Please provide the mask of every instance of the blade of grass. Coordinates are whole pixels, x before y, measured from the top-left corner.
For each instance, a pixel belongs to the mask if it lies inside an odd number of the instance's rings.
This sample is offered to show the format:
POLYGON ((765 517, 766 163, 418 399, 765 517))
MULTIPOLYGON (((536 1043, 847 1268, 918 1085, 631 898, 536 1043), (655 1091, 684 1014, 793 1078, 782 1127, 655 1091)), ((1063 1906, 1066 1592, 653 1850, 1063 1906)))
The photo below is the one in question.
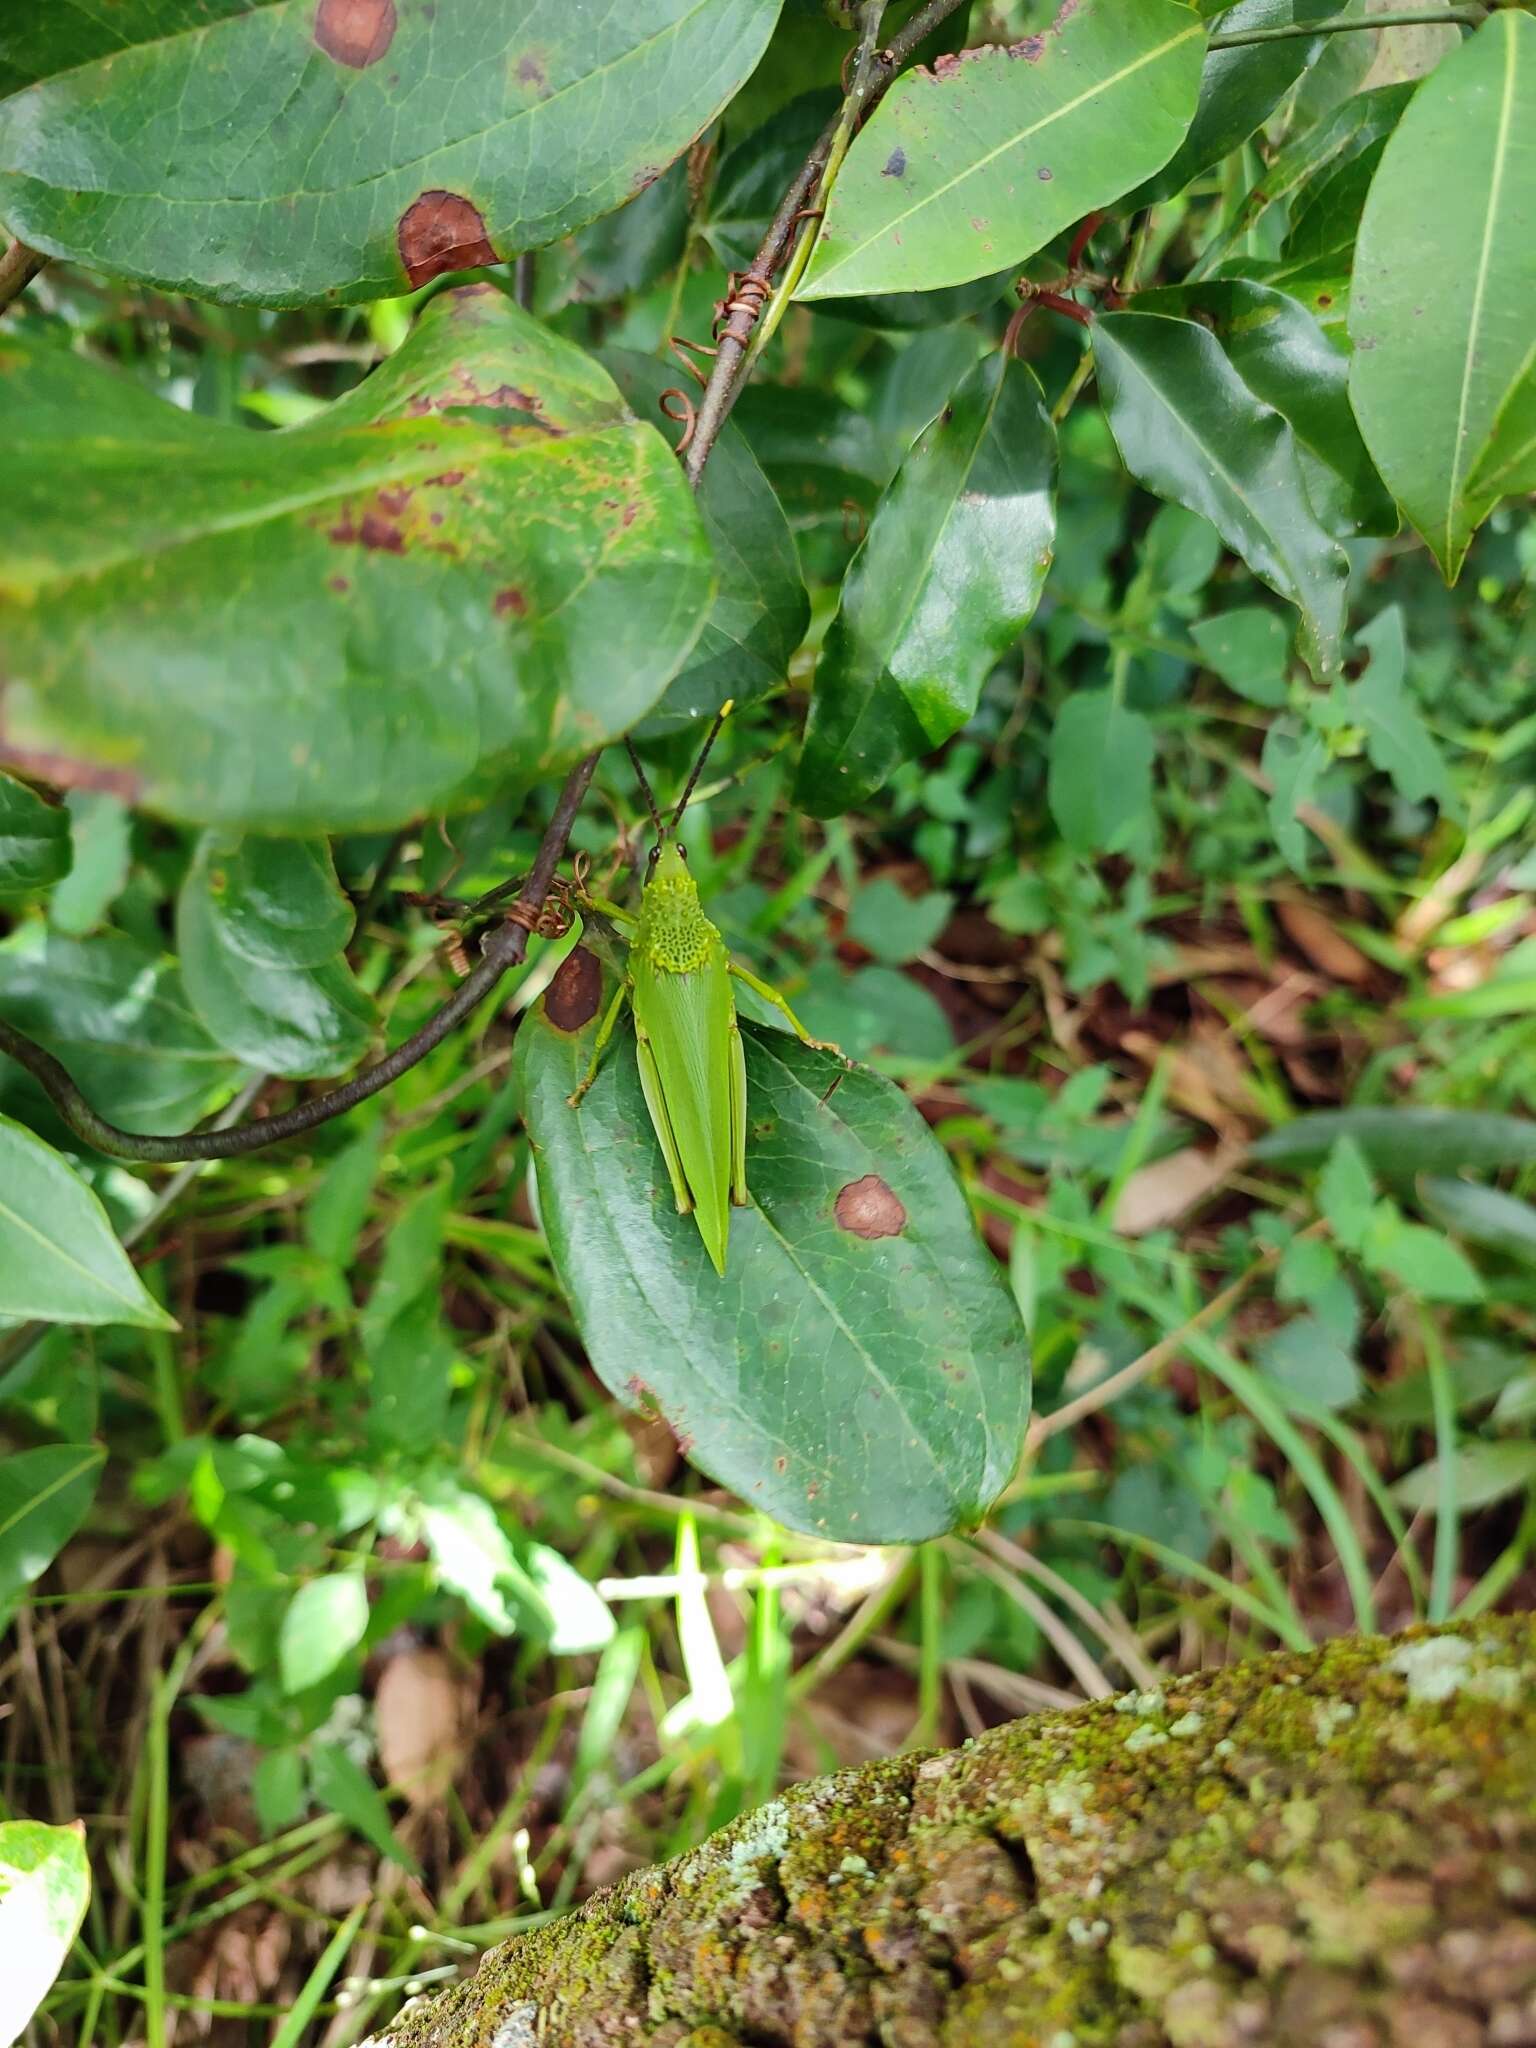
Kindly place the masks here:
POLYGON ((1436 1452, 1437 1495, 1435 1509, 1435 1530, 1428 1613, 1431 1624, 1447 1619, 1455 1604, 1455 1583, 1460 1550, 1460 1531, 1457 1493, 1455 1396, 1439 1332, 1432 1318, 1421 1310, 1419 1318, 1431 1395, 1436 1452))
POLYGON ((272 2038, 271 2048, 300 2048, 303 2036, 352 1944, 367 1909, 368 1900, 358 1903, 337 1930, 316 1962, 282 2024, 272 2038))
POLYGON ((1137 1550, 1176 1575, 1188 1577, 1268 1631, 1289 1648, 1305 1652, 1313 1647, 1310 1637, 1294 1616, 1273 1609, 1254 1595, 1206 1565, 1152 1538, 1103 1522, 1068 1518, 1055 1524, 1060 1533, 1079 1532, 1111 1541, 1121 1547, 1137 1550))

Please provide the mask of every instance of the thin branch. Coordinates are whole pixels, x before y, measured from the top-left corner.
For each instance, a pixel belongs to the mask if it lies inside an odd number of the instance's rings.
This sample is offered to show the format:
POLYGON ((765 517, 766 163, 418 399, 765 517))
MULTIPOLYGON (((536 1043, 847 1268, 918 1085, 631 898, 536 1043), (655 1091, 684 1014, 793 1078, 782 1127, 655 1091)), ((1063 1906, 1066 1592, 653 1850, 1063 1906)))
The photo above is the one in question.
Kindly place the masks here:
MULTIPOLYGON (((747 274, 771 279, 790 252, 800 223, 814 195, 819 192, 841 129, 847 121, 850 133, 861 117, 876 103, 923 40, 957 10, 963 0, 930 0, 889 43, 862 65, 841 108, 828 123, 784 197, 747 274)), ((736 398, 752 336, 728 330, 722 334, 708 382, 698 405, 684 464, 689 481, 696 484, 736 398)))
POLYGON ((237 1156, 281 1140, 300 1135, 348 1111, 386 1087, 440 1044, 525 956, 531 926, 542 909, 598 757, 594 751, 570 772, 515 910, 486 941, 481 959, 449 1000, 428 1022, 387 1056, 337 1088, 282 1112, 223 1130, 173 1134, 141 1134, 124 1131, 98 1114, 57 1059, 0 1019, 0 1050, 12 1057, 39 1082, 71 1130, 97 1150, 113 1156, 158 1163, 237 1156))
POLYGON ((1459 26, 1470 30, 1478 28, 1487 17, 1487 9, 1479 4, 1459 7, 1410 9, 1398 12, 1342 17, 1320 22, 1286 24, 1211 35, 1207 48, 1214 51, 1298 38, 1407 26, 1459 26))
POLYGON ((0 256, 0 314, 25 290, 32 280, 46 265, 48 258, 17 239, 0 256))

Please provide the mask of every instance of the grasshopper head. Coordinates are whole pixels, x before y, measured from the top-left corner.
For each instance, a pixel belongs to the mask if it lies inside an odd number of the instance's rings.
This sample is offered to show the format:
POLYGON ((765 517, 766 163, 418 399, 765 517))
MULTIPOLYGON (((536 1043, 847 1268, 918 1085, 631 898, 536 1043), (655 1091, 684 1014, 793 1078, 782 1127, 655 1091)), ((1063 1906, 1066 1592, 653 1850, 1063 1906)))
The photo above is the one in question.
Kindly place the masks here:
POLYGON ((646 879, 648 888, 652 883, 661 883, 667 894, 696 894, 696 886, 689 870, 686 850, 676 839, 662 839, 652 848, 649 856, 646 879))

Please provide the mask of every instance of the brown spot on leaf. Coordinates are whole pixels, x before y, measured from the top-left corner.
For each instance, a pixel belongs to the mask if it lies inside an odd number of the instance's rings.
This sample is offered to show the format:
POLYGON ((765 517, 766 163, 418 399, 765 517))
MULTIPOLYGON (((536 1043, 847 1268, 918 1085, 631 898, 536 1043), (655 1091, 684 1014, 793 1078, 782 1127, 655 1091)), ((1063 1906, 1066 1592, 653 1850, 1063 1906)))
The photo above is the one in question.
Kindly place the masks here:
POLYGON ((1053 178, 1053 171, 1048 167, 1042 165, 1037 172, 1037 177, 1040 182, 1050 182, 1053 178))
POLYGON ((898 145, 891 153, 882 171, 882 176, 896 178, 901 178, 905 173, 907 166, 906 152, 898 145))
POLYGON ((528 52, 519 61, 516 68, 516 76, 519 83, 532 89, 541 90, 547 87, 548 82, 547 73, 543 64, 537 55, 528 52))
POLYGON ((561 966, 550 985, 544 1000, 545 1016, 559 1030, 573 1034, 584 1026, 597 1014, 602 998, 602 972, 597 956, 578 945, 561 966))
POLYGON ((1014 59, 1022 59, 1027 62, 1037 63, 1043 55, 1045 48, 1045 39, 1043 35, 1035 34, 1023 38, 1008 47, 1008 55, 1014 59))
POLYGON ((496 616, 503 617, 510 614, 520 618, 526 616, 528 608, 526 597, 520 589, 514 586, 507 586, 497 591, 493 603, 493 609, 496 616))
POLYGON ((900 1234, 907 1225, 907 1213, 904 1206, 887 1183, 876 1174, 869 1174, 844 1186, 839 1193, 835 1205, 836 1222, 841 1229, 867 1240, 872 1240, 900 1234))
POLYGON ((345 576, 337 575, 328 579, 328 587, 337 594, 345 594, 350 587, 349 581, 345 576))
POLYGON ((402 264, 411 287, 417 287, 447 272, 499 261, 487 238, 483 216, 466 197, 443 190, 426 191, 403 213, 398 226, 398 245, 402 264))
POLYGON ((378 507, 386 514, 392 517, 398 517, 404 512, 410 501, 412 493, 409 487, 391 487, 380 489, 377 494, 378 507))
MULTIPOLYGON (((466 473, 462 470, 448 470, 425 480, 429 486, 450 487, 459 485, 464 481, 466 473)), ((435 520, 442 515, 433 515, 435 520)))
POLYGON ((383 57, 391 45, 398 21, 394 0, 319 0, 313 39, 324 53, 353 70, 365 68, 383 57))

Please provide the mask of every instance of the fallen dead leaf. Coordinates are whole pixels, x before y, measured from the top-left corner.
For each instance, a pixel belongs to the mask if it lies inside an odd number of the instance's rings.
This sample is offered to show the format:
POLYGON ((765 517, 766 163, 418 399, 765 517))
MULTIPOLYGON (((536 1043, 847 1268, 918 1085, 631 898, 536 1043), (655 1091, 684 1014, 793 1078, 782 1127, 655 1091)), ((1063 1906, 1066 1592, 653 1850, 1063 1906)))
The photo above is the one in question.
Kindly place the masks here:
POLYGON ((1190 1147, 1144 1167, 1132 1175, 1120 1193, 1113 1215, 1113 1229, 1125 1236, 1140 1236, 1173 1222, 1221 1184, 1246 1148, 1238 1144, 1223 1144, 1211 1150, 1190 1147))
POLYGON ((450 1661, 439 1649, 412 1645, 390 1658, 380 1675, 375 1694, 375 1716, 380 1763, 388 1781, 399 1788, 413 1809, 431 1807, 440 1802, 460 1763, 463 1688, 450 1661))
POLYGON ((1334 981, 1357 987, 1365 985, 1371 978, 1371 965, 1365 954, 1338 930, 1331 918, 1314 904, 1303 900, 1286 898, 1275 905, 1278 921, 1292 942, 1305 956, 1309 962, 1334 981))

